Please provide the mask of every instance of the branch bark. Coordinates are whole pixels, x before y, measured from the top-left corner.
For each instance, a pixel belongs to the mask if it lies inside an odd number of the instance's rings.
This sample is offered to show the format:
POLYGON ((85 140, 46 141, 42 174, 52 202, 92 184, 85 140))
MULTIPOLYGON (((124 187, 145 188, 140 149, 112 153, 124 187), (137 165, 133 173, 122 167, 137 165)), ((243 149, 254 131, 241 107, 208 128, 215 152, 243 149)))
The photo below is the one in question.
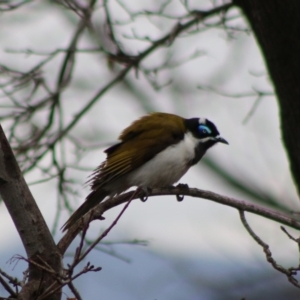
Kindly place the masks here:
POLYGON ((278 0, 235 0, 234 2, 242 9, 252 28, 263 53, 270 77, 272 79, 277 96, 280 109, 280 115, 282 135, 290 163, 290 167, 299 196, 300 194, 300 127, 299 123, 300 117, 300 58, 299 54, 300 46, 300 22, 298 21, 300 17, 300 4, 299 0, 282 1, 278 0))
MULTIPOLYGON (((61 256, 52 238, 51 234, 35 201, 23 177, 14 155, 12 151, 0 124, 0 194, 9 212, 18 232, 24 246, 28 259, 32 261, 37 261, 41 259, 45 261, 57 272, 61 272, 61 256)), ((18 296, 18 299, 35 299, 38 294, 42 292, 44 287, 53 279, 47 274, 32 264, 29 264, 29 280, 18 296)), ((49 298, 55 300, 60 299, 60 293, 49 298)))

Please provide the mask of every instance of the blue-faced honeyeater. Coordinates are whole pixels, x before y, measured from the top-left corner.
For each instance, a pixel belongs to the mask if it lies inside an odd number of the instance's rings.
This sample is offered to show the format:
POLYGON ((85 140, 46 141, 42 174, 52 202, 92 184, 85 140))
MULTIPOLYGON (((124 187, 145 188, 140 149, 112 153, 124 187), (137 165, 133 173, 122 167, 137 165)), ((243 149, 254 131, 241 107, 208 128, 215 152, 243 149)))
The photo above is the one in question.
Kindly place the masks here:
POLYGON ((94 172, 90 181, 91 185, 91 192, 87 197, 85 202, 76 210, 63 227, 63 230, 69 229, 71 226, 99 203, 108 196, 112 197, 121 193, 133 186, 144 188, 152 188, 167 187, 172 185, 178 181, 188 170, 193 165, 199 162, 208 149, 218 142, 228 144, 228 142, 220 136, 216 126, 210 121, 204 118, 197 118, 185 119, 177 115, 164 113, 152 113, 141 118, 135 121, 120 134, 119 138, 120 142, 103 151, 108 155, 106 159, 94 172))

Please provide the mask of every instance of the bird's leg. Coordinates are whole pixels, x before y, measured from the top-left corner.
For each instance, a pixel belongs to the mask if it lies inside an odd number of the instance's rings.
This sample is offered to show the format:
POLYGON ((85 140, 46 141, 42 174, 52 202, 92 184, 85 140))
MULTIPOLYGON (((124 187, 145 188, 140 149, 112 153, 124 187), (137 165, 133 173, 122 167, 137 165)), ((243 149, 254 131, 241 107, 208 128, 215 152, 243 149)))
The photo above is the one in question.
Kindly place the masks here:
POLYGON ((148 198, 148 197, 152 192, 152 188, 148 187, 146 187, 142 186, 144 187, 139 187, 137 188, 137 192, 141 193, 142 194, 140 198, 140 199, 142 202, 146 202, 148 198))
MULTIPOLYGON (((188 184, 184 184, 180 183, 175 187, 183 190, 185 190, 189 189, 189 188, 188 184)), ((177 201, 179 202, 183 201, 184 197, 184 195, 177 194, 176 197, 177 201)))

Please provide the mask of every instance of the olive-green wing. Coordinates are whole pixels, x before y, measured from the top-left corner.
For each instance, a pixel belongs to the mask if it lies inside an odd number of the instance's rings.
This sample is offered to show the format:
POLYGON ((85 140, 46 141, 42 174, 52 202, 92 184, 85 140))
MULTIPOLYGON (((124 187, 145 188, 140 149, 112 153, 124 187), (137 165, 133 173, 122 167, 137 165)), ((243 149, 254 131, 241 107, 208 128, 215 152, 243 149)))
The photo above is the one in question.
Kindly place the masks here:
POLYGON ((106 161, 100 165, 98 169, 94 173, 91 182, 92 189, 98 189, 120 177, 136 169, 151 159, 157 154, 169 146, 178 143, 183 137, 185 132, 184 119, 177 116, 173 115, 176 119, 176 123, 170 121, 170 114, 166 119, 166 114, 156 113, 145 117, 135 122, 125 130, 120 136, 121 142, 105 150, 107 157, 106 161))

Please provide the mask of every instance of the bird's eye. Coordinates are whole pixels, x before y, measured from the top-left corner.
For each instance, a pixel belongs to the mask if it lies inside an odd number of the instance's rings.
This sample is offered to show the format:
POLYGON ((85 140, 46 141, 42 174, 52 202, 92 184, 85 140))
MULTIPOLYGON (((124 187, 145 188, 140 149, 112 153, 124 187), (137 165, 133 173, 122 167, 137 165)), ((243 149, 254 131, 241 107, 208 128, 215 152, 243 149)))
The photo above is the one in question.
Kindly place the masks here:
POLYGON ((211 134, 212 132, 209 127, 208 127, 205 125, 202 124, 198 126, 199 132, 200 134, 207 135, 211 134))

